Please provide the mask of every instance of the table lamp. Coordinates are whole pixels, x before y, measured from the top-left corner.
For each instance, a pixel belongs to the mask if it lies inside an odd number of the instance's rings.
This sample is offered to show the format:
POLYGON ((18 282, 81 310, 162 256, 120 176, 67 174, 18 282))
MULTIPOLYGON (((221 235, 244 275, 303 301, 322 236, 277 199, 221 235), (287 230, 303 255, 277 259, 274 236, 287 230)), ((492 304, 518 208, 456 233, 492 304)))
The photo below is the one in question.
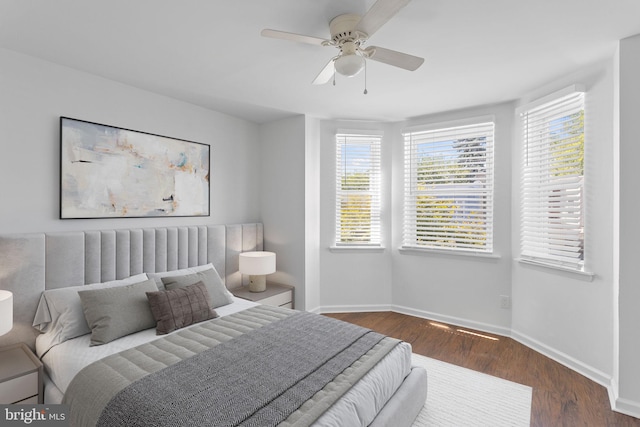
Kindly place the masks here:
POLYGON ((0 335, 3 335, 7 333, 12 329, 13 325, 13 294, 9 291, 4 290, 0 290, 0 335))
POLYGON ((239 271, 243 274, 250 275, 249 288, 250 292, 262 292, 266 290, 266 275, 276 272, 276 254, 272 252, 260 251, 253 251, 251 252, 244 252, 239 254, 239 271))

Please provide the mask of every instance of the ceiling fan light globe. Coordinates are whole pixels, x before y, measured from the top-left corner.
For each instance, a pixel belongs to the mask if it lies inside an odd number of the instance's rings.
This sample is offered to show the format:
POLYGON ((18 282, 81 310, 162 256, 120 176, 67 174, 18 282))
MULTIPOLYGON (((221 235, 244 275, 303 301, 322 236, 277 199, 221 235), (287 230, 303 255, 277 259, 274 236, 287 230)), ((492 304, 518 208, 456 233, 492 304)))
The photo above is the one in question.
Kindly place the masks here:
POLYGON ((350 54, 348 55, 342 55, 335 60, 335 70, 342 75, 347 77, 351 77, 356 75, 364 68, 365 64, 365 60, 362 56, 355 54, 350 54))

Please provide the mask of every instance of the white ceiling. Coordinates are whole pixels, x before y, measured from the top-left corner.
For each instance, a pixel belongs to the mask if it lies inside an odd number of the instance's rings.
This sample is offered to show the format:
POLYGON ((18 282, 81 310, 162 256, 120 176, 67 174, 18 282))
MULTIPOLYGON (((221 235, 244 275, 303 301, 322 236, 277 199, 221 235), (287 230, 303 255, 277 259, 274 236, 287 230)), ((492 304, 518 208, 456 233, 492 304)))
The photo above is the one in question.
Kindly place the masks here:
POLYGON ((398 120, 441 111, 511 100, 555 78, 613 55, 617 40, 640 33, 640 0, 413 0, 373 36, 368 43, 424 57, 426 62, 414 73, 369 60, 367 70, 368 95, 364 95, 364 74, 348 79, 338 75, 336 85, 311 86, 311 81, 336 52, 335 48, 314 46, 260 37, 263 27, 329 38, 328 22, 339 13, 365 13, 375 0, 114 0, 104 1, 72 0, 0 0, 0 46, 260 123, 296 114, 306 114, 323 118, 370 120, 398 120))

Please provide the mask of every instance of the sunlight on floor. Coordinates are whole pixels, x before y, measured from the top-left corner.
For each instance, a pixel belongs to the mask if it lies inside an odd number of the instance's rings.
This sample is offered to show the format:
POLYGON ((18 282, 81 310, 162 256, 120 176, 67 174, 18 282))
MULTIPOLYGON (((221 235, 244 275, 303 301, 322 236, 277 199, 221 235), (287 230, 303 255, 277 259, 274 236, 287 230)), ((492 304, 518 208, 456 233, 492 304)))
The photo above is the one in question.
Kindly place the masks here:
POLYGON ((487 339, 494 341, 499 341, 499 339, 497 338, 481 334, 474 332, 469 331, 462 329, 457 329, 457 331, 463 333, 479 337, 487 339))
POLYGON ((451 328, 449 326, 442 324, 434 322, 429 322, 430 325, 438 328, 450 330, 451 328))
POLYGON ((498 338, 485 335, 479 333, 466 330, 457 328, 457 330, 447 325, 431 321, 429 324, 431 326, 442 329, 452 332, 458 332, 494 341, 499 341, 498 338))

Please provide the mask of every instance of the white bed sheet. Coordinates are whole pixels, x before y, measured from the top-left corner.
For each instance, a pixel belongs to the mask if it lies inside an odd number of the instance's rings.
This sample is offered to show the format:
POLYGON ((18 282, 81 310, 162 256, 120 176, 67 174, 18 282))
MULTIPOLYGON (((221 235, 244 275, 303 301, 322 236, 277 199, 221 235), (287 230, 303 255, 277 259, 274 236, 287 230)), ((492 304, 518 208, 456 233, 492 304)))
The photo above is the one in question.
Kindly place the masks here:
MULTIPOLYGON (((393 395, 411 369, 411 345, 404 342, 397 346, 387 355, 348 392, 321 417, 313 426, 365 426, 371 423, 377 413, 393 395)), ((66 390, 72 379, 81 369, 100 359, 132 347, 158 339, 154 329, 148 329, 116 340, 104 345, 90 347, 90 334, 69 340, 50 349, 41 359, 52 383, 48 385, 59 389, 48 393, 45 389, 45 396, 61 396, 66 390)), ((258 305, 255 303, 234 297, 234 303, 216 308, 216 312, 222 317, 258 305)), ((50 404, 61 402, 57 401, 44 401, 50 404)))
MULTIPOLYGON (((90 333, 64 342, 51 348, 41 359, 51 380, 60 391, 64 393, 72 380, 81 369, 96 361, 115 353, 158 339, 155 328, 151 328, 118 339, 106 344, 97 346, 90 346, 90 333)), ((257 305, 253 302, 234 297, 234 303, 215 308, 216 313, 221 317, 238 312, 257 305)))

